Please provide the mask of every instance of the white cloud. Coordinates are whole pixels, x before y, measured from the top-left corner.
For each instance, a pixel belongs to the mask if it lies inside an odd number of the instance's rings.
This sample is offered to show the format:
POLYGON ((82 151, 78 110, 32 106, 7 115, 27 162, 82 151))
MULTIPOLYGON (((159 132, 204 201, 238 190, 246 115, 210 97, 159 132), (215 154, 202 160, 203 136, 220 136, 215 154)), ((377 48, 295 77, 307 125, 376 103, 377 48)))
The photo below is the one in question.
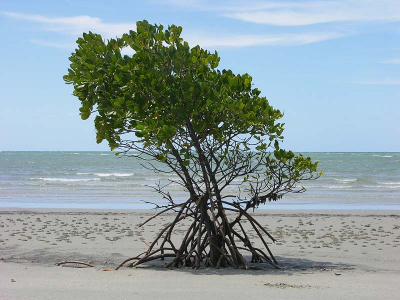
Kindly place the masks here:
MULTIPOLYGON (((192 46, 199 44, 205 47, 241 47, 263 45, 302 45, 332 39, 338 38, 345 35, 337 32, 285 34, 251 35, 228 35, 230 34, 211 35, 207 33, 184 31, 183 36, 192 46)), ((136 28, 136 25, 127 23, 119 24, 104 23, 101 19, 88 16, 64 17, 56 17, 52 18, 40 15, 34 15, 9 12, 2 12, 7 16, 15 19, 35 22, 44 25, 44 30, 55 31, 69 35, 77 36, 85 32, 91 31, 102 34, 104 38, 119 36, 128 31, 136 28)), ((30 42, 44 46, 71 50, 75 48, 75 43, 64 43, 34 39, 30 42)), ((132 55, 134 52, 131 48, 123 49, 123 54, 132 55)))
POLYGON ((388 22, 400 20, 400 1, 396 0, 347 0, 325 1, 245 1, 225 1, 221 2, 201 1, 193 1, 169 0, 170 4, 188 9, 192 9, 210 11, 216 11, 227 17, 238 19, 248 22, 280 26, 298 26, 336 22, 350 22, 354 21, 371 22, 381 21, 388 22))
POLYGON ((393 59, 389 59, 382 61, 382 63, 387 64, 400 64, 400 58, 391 58, 393 59))
POLYGON ((281 26, 298 26, 322 23, 338 22, 361 21, 367 22, 376 21, 400 21, 400 1, 391 1, 387 0, 373 1, 364 0, 358 1, 352 1, 319 1, 284 3, 280 5, 276 2, 271 2, 276 6, 267 7, 263 9, 259 9, 254 11, 226 13, 225 15, 229 17, 239 19, 250 22, 281 26))
MULTIPOLYGON (((35 39, 31 39, 30 42, 36 44, 47 47, 51 47, 60 49, 64 49, 69 50, 71 51, 77 47, 76 43, 69 43, 55 42, 51 42, 35 39)), ((135 52, 132 48, 128 47, 124 47, 126 48, 122 48, 121 51, 122 55, 133 55, 135 52)))
POLYGON ((384 79, 371 81, 358 82, 361 84, 374 85, 400 85, 400 79, 393 79, 388 78, 384 79))
POLYGON ((278 45, 301 45, 313 43, 326 40, 338 38, 343 36, 343 34, 334 32, 330 32, 326 33, 311 33, 289 34, 261 35, 223 35, 219 36, 215 35, 197 33, 187 34, 187 35, 183 33, 183 38, 188 41, 191 46, 199 44, 203 47, 240 47, 264 45, 269 45, 273 46, 278 45))
POLYGON ((43 25, 43 29, 50 31, 55 31, 70 35, 77 36, 83 34, 81 33, 90 31, 101 34, 105 38, 110 38, 122 35, 130 30, 136 30, 136 24, 132 23, 107 23, 98 18, 87 16, 61 17, 46 17, 41 15, 16 13, 12 12, 2 12, 2 14, 14 19, 36 22, 43 25))

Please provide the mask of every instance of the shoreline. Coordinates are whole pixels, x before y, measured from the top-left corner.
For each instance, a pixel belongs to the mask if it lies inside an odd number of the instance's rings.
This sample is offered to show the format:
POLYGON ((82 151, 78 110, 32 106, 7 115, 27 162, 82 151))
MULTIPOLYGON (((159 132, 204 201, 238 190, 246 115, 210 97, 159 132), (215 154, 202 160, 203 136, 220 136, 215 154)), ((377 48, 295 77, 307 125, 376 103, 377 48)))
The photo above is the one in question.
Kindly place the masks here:
MULTIPOLYGON (((400 215, 400 210, 395 209, 391 210, 385 209, 380 210, 378 209, 275 209, 259 208, 254 210, 251 214, 260 215, 333 215, 353 215, 368 216, 391 215, 400 215)), ((17 207, 0 207, 0 214, 9 212, 14 213, 82 213, 94 214, 99 213, 99 214, 108 213, 113 213, 117 214, 122 213, 130 214, 134 213, 153 214, 160 211, 160 209, 153 209, 149 208, 139 209, 116 209, 94 208, 47 208, 39 207, 35 208, 17 207)), ((171 214, 170 212, 165 214, 171 214)))
MULTIPOLYGON (((136 226, 154 214, 155 210, 126 210, 10 209, 0 209, 0 295, 6 299, 114 299, 185 299, 189 296, 195 299, 242 299, 246 297, 260 299, 266 295, 282 299, 345 299, 397 299, 400 289, 398 283, 400 279, 400 211, 298 211, 256 210, 255 218, 277 239, 277 243, 268 243, 282 269, 278 270, 269 265, 262 264, 263 270, 203 269, 196 271, 189 269, 176 269, 172 270, 160 268, 158 260, 135 269, 124 267, 117 271, 112 270, 123 260, 147 250, 146 243, 151 242, 154 237, 173 217, 172 212, 161 215, 142 227, 136 226), (55 266, 56 261, 77 260, 90 262, 96 267, 88 268, 75 265, 55 266), (189 286, 192 293, 185 292, 189 286)), ((173 232, 177 243, 185 231, 185 223, 173 232)), ((263 247, 250 230, 249 236, 256 246, 263 247)))
MULTIPOLYGON (((30 210, 59 210, 63 211, 74 210, 80 210, 89 211, 93 210, 114 211, 138 211, 153 210, 154 206, 148 203, 142 204, 110 204, 98 203, 94 204, 70 203, 65 204, 55 203, 12 203, 0 202, 0 211, 5 210, 19 210, 23 209, 30 210)), ((267 206, 263 205, 255 210, 268 211, 299 211, 303 212, 326 211, 365 211, 400 212, 400 204, 394 204, 390 205, 386 204, 380 205, 362 204, 351 205, 329 204, 279 204, 275 205, 271 205, 267 206)))

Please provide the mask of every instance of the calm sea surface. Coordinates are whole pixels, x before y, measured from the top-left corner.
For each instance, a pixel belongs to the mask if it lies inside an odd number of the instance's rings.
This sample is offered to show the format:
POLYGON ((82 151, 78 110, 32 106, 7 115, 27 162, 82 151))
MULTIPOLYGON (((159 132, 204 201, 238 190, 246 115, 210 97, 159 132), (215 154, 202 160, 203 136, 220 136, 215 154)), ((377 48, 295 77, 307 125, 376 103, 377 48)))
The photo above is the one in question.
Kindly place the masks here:
MULTIPOLYGON (((174 179, 174 175, 156 174, 141 165, 142 161, 128 157, 117 158, 112 152, 0 152, 0 207, 39 208, 99 208, 103 209, 138 208, 152 208, 142 200, 158 203, 164 202, 152 188, 158 183, 167 184, 169 179, 174 179)), ((400 210, 400 153, 302 153, 306 156, 310 156, 316 161, 320 161, 319 170, 325 173, 320 179, 302 183, 307 189, 307 193, 287 195, 281 200, 262 207, 268 209, 343 209, 400 210)), ((181 200, 187 196, 179 185, 172 183, 167 187, 174 197, 181 200)), ((237 191, 237 187, 232 187, 229 193, 237 191)))

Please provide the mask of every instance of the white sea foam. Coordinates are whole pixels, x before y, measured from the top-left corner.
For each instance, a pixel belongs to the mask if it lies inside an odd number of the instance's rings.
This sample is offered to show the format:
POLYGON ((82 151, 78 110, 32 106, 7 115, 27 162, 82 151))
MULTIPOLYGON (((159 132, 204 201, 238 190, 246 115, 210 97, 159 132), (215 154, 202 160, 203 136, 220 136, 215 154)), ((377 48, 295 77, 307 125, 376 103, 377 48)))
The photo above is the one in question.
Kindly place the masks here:
POLYGON ((389 158, 393 157, 390 155, 372 155, 375 157, 389 158))
POLYGON ((336 181, 341 183, 354 182, 358 179, 356 178, 352 178, 350 179, 333 179, 336 181))
POLYGON ((372 188, 387 189, 400 189, 400 184, 398 185, 373 185, 363 186, 367 188, 372 188))
POLYGON ((135 175, 134 173, 91 173, 83 172, 79 172, 75 174, 78 175, 94 175, 100 177, 129 177, 135 175))
POLYGON ((97 181, 101 179, 99 178, 62 178, 46 178, 40 177, 38 178, 30 178, 30 180, 40 180, 45 181, 62 182, 82 182, 93 181, 97 181))
POLYGON ((134 173, 94 173, 94 175, 101 177, 129 177, 134 175, 134 173))
POLYGON ((323 188, 334 189, 344 189, 349 188, 349 186, 335 185, 327 185, 322 187, 325 187, 323 188))
POLYGON ((351 186, 347 185, 312 185, 308 186, 304 185, 304 187, 308 189, 311 188, 319 188, 336 189, 344 189, 351 188, 351 186))
POLYGON ((160 178, 154 177, 155 178, 147 177, 145 178, 144 179, 144 180, 149 181, 160 181, 160 178))

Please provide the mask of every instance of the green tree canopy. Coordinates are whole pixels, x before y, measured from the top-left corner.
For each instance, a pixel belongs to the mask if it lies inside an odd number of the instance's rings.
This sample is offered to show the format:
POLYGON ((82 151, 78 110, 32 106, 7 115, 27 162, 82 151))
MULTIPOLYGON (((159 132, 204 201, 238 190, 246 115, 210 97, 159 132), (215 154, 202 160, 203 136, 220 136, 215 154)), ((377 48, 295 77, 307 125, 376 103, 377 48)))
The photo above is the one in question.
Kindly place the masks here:
MULTIPOLYGON (((164 237, 160 251, 165 254, 164 245, 170 244, 174 266, 192 264, 198 268, 201 261, 213 266, 229 264, 235 267, 249 267, 235 245, 235 238, 247 243, 246 237, 235 233, 233 227, 241 222, 242 218, 252 218, 246 211, 264 202, 278 199, 288 192, 304 192, 304 187, 296 188, 297 182, 318 177, 315 173, 318 165, 309 159, 280 148, 284 124, 278 122, 283 116, 279 110, 273 108, 257 88, 253 87, 251 75, 234 74, 231 70, 218 69, 220 58, 217 52, 212 53, 198 46, 192 48, 181 37, 182 27, 171 25, 166 29, 161 25, 151 25, 147 21, 137 22, 136 31, 131 31, 120 38, 104 41, 100 35, 89 32, 77 40, 78 48, 70 57, 71 65, 63 80, 74 85, 74 94, 81 102, 80 114, 83 120, 95 113, 95 125, 98 143, 107 139, 111 149, 120 149, 123 153, 136 155, 142 158, 150 156, 166 164, 171 172, 178 175, 179 183, 188 191, 188 200, 177 204, 161 186, 157 190, 168 202, 164 209, 177 211, 177 223, 185 212, 194 222, 187 236, 198 237, 196 252, 184 240, 180 249, 174 247, 169 234, 164 237), (247 194, 227 195, 223 192, 236 178, 243 182, 242 187, 247 194), (233 223, 226 217, 225 209, 239 214, 233 223), (134 55, 123 55, 126 49, 133 51, 134 55)), ((247 245, 255 261, 263 260, 276 265, 275 259, 257 251, 247 245)), ((152 254, 154 244, 142 260, 146 261, 158 255, 152 254)), ((154 171, 163 171, 150 163, 154 171)))

